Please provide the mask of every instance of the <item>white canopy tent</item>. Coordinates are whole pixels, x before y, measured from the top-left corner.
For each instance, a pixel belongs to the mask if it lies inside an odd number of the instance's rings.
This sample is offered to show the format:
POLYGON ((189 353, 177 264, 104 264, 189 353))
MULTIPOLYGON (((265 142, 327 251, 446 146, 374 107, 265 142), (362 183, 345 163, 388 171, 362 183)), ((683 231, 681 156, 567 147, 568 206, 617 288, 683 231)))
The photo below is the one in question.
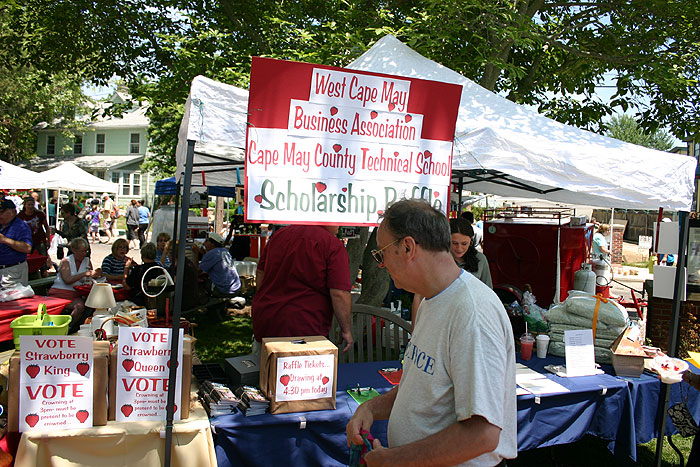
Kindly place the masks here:
MULTIPOLYGON (((696 161, 691 157, 657 151, 617 140, 556 122, 487 90, 457 73, 422 56, 391 36, 385 36, 363 55, 350 64, 348 68, 455 83, 463 86, 456 131, 453 162, 453 178, 463 177, 465 189, 504 196, 538 198, 558 202, 615 208, 689 210, 692 202, 696 161)), ((177 150, 178 178, 184 173, 187 140, 194 142, 192 184, 235 186, 238 177, 230 177, 231 166, 243 166, 247 115, 247 91, 199 76, 193 82, 181 125, 177 150)))
POLYGON ((80 168, 71 162, 65 162, 54 168, 41 173, 46 181, 46 187, 50 189, 83 192, 96 192, 118 193, 119 185, 115 183, 104 180, 89 173, 80 168))
POLYGON ((21 168, 4 161, 0 161, 0 189, 17 190, 25 189, 42 188, 46 188, 45 178, 41 175, 33 171, 21 168))

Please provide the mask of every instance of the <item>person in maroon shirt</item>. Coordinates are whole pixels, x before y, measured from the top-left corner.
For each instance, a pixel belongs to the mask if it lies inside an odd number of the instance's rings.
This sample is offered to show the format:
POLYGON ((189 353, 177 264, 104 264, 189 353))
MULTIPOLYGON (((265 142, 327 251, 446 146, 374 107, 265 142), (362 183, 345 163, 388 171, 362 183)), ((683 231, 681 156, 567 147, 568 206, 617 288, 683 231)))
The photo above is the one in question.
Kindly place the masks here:
POLYGON ((351 309, 349 259, 343 243, 335 237, 339 226, 301 225, 291 225, 278 230, 271 238, 264 249, 257 268, 257 289, 252 305, 252 318, 255 341, 254 352, 258 352, 262 338, 322 335, 328 338, 334 314, 339 324, 344 343, 343 352, 347 351, 353 343, 350 321, 351 309))
MULTIPOLYGON (((43 211, 36 209, 37 204, 34 197, 26 197, 23 201, 23 209, 19 212, 17 216, 28 224, 32 233, 32 252, 35 251, 42 255, 47 255, 47 245, 50 231, 47 221, 47 217, 43 211)), ((48 266, 51 260, 48 260, 46 265, 42 266, 41 271, 43 277, 48 277, 48 266)))

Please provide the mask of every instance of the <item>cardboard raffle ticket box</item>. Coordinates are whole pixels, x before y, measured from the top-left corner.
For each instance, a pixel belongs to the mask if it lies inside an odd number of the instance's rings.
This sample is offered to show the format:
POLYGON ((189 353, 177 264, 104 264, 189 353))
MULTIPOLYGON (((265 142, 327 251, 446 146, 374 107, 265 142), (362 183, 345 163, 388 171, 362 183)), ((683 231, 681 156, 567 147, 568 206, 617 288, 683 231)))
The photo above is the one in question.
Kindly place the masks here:
POLYGON ((13 432, 43 429, 50 430, 73 428, 86 428, 95 425, 105 425, 107 421, 108 343, 93 342, 91 338, 66 336, 21 336, 21 349, 10 358, 10 389, 8 397, 8 431, 13 432))
POLYGON ((270 401, 270 414, 332 409, 336 409, 337 364, 338 348, 323 336, 304 336, 306 337, 262 338, 262 352, 260 366, 260 386, 262 391, 270 401))

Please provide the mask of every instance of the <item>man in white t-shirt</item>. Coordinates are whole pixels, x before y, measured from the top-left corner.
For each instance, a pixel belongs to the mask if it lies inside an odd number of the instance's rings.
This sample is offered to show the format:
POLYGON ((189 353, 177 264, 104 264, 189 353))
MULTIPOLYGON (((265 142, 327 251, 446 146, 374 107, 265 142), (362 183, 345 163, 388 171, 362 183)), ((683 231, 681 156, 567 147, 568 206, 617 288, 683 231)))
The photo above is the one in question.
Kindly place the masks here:
POLYGON ((399 385, 388 392, 360 405, 347 426, 348 443, 362 444, 361 430, 370 430, 374 420, 389 418, 387 448, 375 439, 374 449, 365 456, 368 465, 448 465, 495 466, 517 455, 517 428, 515 382, 515 351, 511 326, 501 302, 491 289, 456 265, 451 256, 449 224, 444 215, 424 201, 402 200, 387 208, 377 234, 377 249, 372 252, 376 261, 388 270, 397 287, 426 296, 418 310, 411 339, 404 355, 403 375, 399 385))

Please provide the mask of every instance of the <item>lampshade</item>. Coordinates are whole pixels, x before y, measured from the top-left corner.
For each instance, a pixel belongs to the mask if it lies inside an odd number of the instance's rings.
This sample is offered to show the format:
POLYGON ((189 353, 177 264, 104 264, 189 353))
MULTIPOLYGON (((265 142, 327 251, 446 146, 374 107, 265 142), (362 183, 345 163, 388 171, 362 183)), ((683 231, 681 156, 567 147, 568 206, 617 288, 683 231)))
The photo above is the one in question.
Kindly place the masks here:
POLYGON ((111 285, 107 283, 95 283, 92 288, 86 301, 86 306, 97 309, 107 309, 116 305, 116 303, 111 285))

